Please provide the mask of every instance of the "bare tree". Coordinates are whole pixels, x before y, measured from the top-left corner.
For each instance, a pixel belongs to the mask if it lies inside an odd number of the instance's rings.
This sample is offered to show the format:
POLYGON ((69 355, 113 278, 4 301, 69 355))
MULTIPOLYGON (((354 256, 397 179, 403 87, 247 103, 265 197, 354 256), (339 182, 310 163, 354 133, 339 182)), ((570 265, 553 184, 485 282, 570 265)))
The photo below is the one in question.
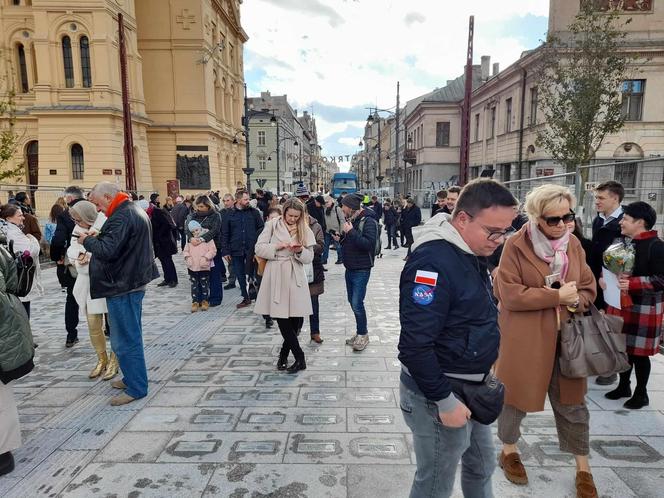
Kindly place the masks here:
MULTIPOLYGON (((568 172, 574 172, 577 166, 589 164, 607 135, 618 132, 624 124, 621 100, 624 82, 635 69, 636 59, 626 51, 624 43, 626 35, 625 26, 631 22, 631 18, 624 19, 612 9, 604 12, 597 0, 583 0, 581 4, 580 11, 568 28, 568 32, 558 36, 550 35, 542 49, 542 56, 539 71, 539 95, 546 126, 538 131, 537 144, 547 150, 554 160, 566 166, 568 172)), ((582 183, 588 180, 588 168, 582 170, 582 183)))
POLYGON ((8 59, 6 67, 8 67, 7 76, 0 81, 0 90, 4 87, 4 91, 0 95, 0 181, 10 179, 17 179, 21 177, 23 173, 24 167, 23 163, 10 167, 9 163, 15 156, 21 137, 16 131, 16 115, 15 92, 13 88, 11 74, 11 63, 8 59))

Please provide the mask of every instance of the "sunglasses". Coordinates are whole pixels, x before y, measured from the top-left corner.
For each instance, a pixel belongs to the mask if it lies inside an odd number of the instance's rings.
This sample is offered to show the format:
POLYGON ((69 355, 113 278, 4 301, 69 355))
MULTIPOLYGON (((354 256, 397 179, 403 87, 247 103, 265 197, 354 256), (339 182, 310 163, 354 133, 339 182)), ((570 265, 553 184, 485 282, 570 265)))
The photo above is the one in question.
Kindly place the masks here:
POLYGON ((549 227, 554 227, 559 225, 561 221, 564 223, 572 223, 575 219, 575 213, 571 212, 561 217, 560 216, 548 217, 541 217, 546 223, 549 227))

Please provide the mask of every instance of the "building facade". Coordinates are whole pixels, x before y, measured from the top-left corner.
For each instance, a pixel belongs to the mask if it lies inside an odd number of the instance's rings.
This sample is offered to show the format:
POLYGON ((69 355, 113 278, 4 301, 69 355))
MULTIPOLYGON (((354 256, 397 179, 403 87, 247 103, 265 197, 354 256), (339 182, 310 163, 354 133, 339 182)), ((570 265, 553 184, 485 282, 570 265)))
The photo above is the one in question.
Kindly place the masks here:
MULTIPOLYGON (((156 191, 167 194, 167 180, 180 180, 181 192, 196 192, 212 188, 226 190, 242 179, 243 146, 233 146, 233 137, 241 127, 242 73, 242 45, 248 38, 240 26, 239 0, 122 0, 0 0, 0 75, 1 93, 16 92, 16 130, 21 138, 12 166, 23 163, 25 175, 15 183, 45 187, 60 187, 76 183, 87 188, 104 179, 126 185, 118 30, 118 14, 123 13, 127 54, 129 100, 131 108, 137 189, 143 192, 156 191)), ((43 212, 51 205, 37 207, 43 212)))

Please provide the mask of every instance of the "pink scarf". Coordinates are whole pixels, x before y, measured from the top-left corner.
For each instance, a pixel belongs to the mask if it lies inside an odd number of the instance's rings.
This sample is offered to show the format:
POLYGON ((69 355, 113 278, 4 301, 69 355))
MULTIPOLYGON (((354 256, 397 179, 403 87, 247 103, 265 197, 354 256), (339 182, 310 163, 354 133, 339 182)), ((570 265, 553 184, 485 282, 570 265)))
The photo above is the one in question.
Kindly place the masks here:
POLYGON ((550 240, 540 230, 536 222, 530 221, 527 226, 527 231, 532 243, 535 254, 541 259, 549 264, 552 274, 556 273, 560 273, 561 282, 565 282, 569 266, 569 261, 567 253, 568 244, 571 236, 567 230, 564 236, 559 239, 550 240))

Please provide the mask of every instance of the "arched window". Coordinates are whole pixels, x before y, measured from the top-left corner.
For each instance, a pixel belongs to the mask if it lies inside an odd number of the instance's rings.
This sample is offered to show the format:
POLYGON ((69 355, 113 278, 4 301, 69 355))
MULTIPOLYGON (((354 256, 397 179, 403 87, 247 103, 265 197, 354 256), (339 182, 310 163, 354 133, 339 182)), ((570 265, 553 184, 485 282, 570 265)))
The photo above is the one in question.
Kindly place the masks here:
POLYGON ((65 85, 68 88, 74 88, 74 75, 73 62, 71 40, 69 36, 64 36, 62 39, 63 63, 64 67, 65 85))
POLYGON ((72 178, 74 180, 83 180, 84 174, 84 155, 82 146, 79 144, 73 144, 71 147, 71 156, 72 178))
POLYGON ((20 88, 22 93, 27 93, 29 90, 29 83, 28 78, 26 56, 24 46, 21 44, 17 44, 17 52, 19 71, 20 84, 20 88))
POLYGON ((82 83, 84 88, 90 88, 92 85, 91 67, 90 60, 90 53, 89 40, 87 36, 82 36, 79 41, 80 45, 81 68, 82 72, 82 83))

